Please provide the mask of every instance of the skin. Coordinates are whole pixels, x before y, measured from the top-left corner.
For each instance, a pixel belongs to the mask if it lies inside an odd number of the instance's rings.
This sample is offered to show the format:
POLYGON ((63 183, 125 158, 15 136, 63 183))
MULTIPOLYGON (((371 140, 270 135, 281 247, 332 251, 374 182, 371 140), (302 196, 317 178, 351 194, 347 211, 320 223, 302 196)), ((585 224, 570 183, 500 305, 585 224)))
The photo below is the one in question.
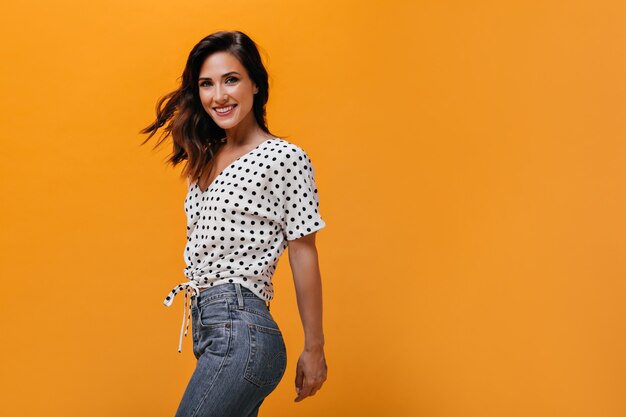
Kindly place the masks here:
POLYGON ((321 387, 327 378, 327 366, 324 351, 324 340, 322 318, 322 290, 317 249, 315 243, 316 231, 305 236, 288 242, 288 257, 294 280, 299 311, 305 334, 304 350, 297 361, 295 382, 297 396, 293 401, 298 402, 309 396, 313 396, 321 387))
MULTIPOLYGON (((252 111, 254 96, 259 89, 249 77, 247 71, 235 56, 227 52, 218 52, 207 57, 200 70, 198 83, 199 95, 203 108, 226 133, 226 142, 215 156, 213 166, 205 176, 199 179, 199 186, 205 191, 221 171, 236 159, 253 149, 263 141, 272 138, 259 127, 252 111), (227 117, 218 116, 214 108, 237 104, 233 112, 227 117)), ((305 334, 304 350, 297 361, 295 383, 297 396, 293 401, 298 402, 307 397, 315 395, 327 378, 327 367, 324 351, 324 341, 322 317, 322 289, 317 250, 315 243, 316 231, 299 239, 288 241, 288 257, 295 285, 298 307, 305 334)))

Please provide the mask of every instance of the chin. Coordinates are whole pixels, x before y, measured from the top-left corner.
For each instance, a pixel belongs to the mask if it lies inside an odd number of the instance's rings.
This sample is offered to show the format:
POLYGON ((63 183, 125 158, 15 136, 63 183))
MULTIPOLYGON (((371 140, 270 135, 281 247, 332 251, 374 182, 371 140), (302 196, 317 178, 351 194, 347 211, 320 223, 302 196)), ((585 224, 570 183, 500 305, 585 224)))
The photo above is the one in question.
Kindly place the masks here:
POLYGON ((215 121, 218 127, 219 127, 224 130, 230 129, 231 128, 235 126, 237 124, 230 124, 232 123, 226 124, 221 124, 216 121, 215 121))

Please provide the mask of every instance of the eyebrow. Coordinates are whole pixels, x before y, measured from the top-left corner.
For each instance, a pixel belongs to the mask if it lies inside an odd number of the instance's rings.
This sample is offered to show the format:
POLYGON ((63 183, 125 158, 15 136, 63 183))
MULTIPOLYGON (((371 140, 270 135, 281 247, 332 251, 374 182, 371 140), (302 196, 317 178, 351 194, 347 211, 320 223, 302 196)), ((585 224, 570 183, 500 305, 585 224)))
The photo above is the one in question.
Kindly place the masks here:
MULTIPOLYGON (((234 71, 230 71, 230 72, 223 74, 222 77, 223 78, 233 74, 241 75, 238 72, 234 71)), ((211 78, 209 77, 199 77, 198 81, 205 80, 211 80, 211 78)))

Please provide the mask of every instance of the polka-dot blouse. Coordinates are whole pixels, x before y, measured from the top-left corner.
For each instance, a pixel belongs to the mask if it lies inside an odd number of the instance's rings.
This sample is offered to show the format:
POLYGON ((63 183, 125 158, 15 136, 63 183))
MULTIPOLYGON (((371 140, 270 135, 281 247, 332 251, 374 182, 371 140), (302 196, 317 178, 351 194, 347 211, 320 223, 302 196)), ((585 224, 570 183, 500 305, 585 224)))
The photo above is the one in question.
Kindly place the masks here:
MULTIPOLYGON (((199 289, 227 283, 239 283, 267 302, 273 299, 274 292, 272 278, 280 256, 287 247, 287 242, 317 231, 326 226, 320 214, 318 193, 312 162, 304 150, 298 146, 280 138, 272 138, 263 142, 228 165, 203 192, 197 182, 190 183, 184 204, 187 220, 187 242, 184 252, 186 281, 174 287, 163 302, 169 307, 178 292, 185 290, 185 302, 179 346, 180 353, 187 308, 187 292, 193 297, 199 295, 199 289)), ((191 319, 189 310, 187 320, 191 319)))

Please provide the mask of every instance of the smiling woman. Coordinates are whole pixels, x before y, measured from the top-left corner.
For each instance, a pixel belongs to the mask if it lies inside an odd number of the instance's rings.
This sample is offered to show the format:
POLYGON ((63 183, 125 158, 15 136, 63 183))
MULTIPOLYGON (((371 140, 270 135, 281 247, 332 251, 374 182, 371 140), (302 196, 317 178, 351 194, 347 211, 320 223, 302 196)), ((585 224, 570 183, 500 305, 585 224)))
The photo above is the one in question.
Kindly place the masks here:
POLYGON ((233 145, 244 145, 249 139, 244 137, 250 129, 260 139, 278 136, 271 133, 267 127, 265 106, 269 96, 268 76, 255 43, 246 35, 239 31, 215 33, 201 40, 189 53, 180 88, 161 97, 157 104, 157 116, 155 121, 139 133, 149 134, 142 144, 144 144, 163 126, 164 132, 156 146, 161 145, 170 134, 173 141, 173 152, 167 162, 175 166, 182 162, 187 161, 182 173, 192 181, 197 179, 210 168, 219 149, 228 141, 233 145), (220 109, 233 105, 233 109, 221 114, 220 109))
POLYGON ((171 134, 173 141, 173 153, 168 162, 175 166, 186 160, 182 174, 188 178, 188 189, 184 206, 187 219, 187 243, 184 250, 186 280, 172 288, 163 302, 169 307, 178 293, 184 292, 184 312, 179 339, 179 353, 191 319, 193 324, 193 352, 198 362, 176 413, 176 417, 205 415, 226 416, 256 416, 263 401, 277 386, 285 373, 287 362, 286 349, 281 330, 269 311, 269 303, 274 297, 273 276, 280 256, 288 248, 305 335, 305 348, 298 360, 296 371, 296 402, 315 394, 326 379, 327 369, 323 347, 321 282, 314 235, 326 225, 319 212, 319 198, 312 161, 302 148, 270 133, 265 120, 265 106, 268 100, 268 76, 254 42, 241 31, 214 33, 201 40, 190 53, 183 73, 181 87, 158 100, 156 120, 140 132, 149 134, 144 144, 163 126, 164 132, 157 146, 171 134), (187 301, 189 293, 192 297, 187 312, 187 301))
POLYGON ((243 115, 249 114, 253 106, 254 98, 259 89, 248 75, 246 70, 238 59, 229 52, 216 52, 207 57, 200 69, 199 80, 199 97, 203 107, 207 113, 214 117, 215 122, 225 130, 238 125, 243 119, 243 115))

